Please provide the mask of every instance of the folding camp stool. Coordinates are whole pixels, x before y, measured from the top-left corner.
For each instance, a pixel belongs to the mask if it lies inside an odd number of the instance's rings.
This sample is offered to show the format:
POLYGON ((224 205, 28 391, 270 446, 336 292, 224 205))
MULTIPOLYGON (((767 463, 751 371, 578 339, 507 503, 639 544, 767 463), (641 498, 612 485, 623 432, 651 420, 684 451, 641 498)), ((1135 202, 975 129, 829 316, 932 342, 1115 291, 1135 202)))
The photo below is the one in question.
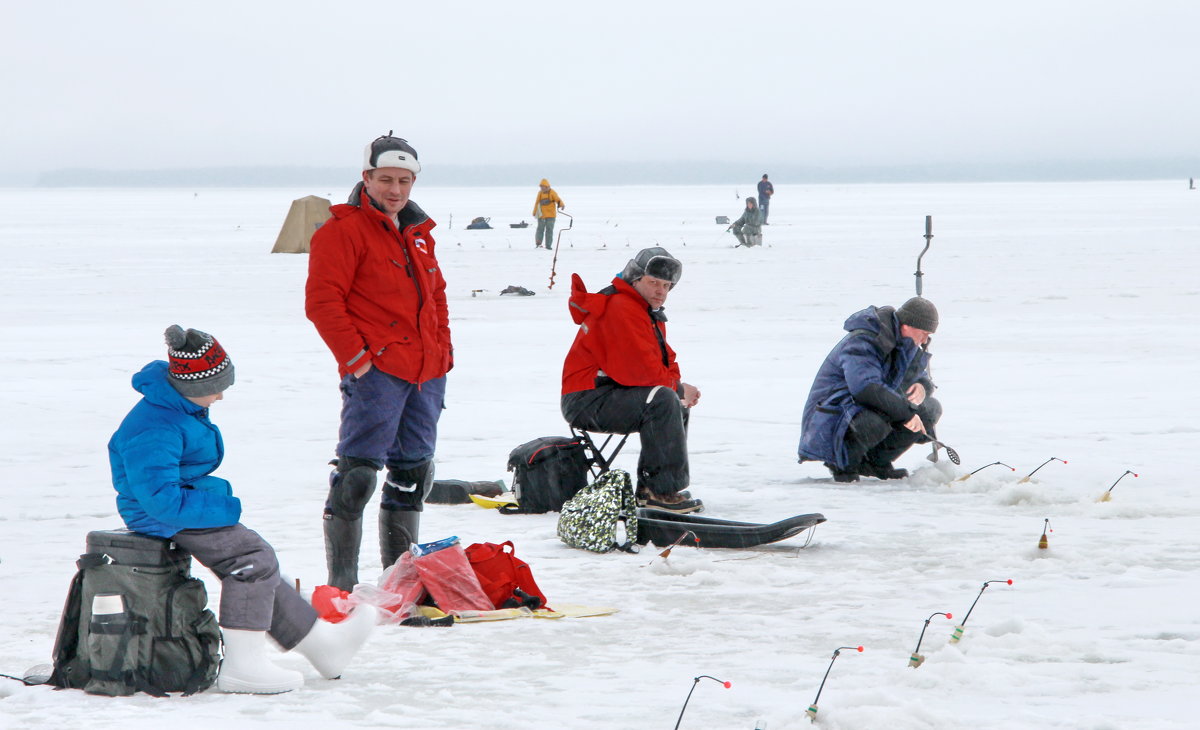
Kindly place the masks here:
POLYGON ((583 446, 589 462, 589 469, 595 479, 610 469, 612 463, 620 452, 627 440, 630 434, 623 434, 621 438, 606 456, 603 451, 617 434, 608 433, 603 443, 597 446, 591 434, 583 428, 571 427, 572 434, 583 446))

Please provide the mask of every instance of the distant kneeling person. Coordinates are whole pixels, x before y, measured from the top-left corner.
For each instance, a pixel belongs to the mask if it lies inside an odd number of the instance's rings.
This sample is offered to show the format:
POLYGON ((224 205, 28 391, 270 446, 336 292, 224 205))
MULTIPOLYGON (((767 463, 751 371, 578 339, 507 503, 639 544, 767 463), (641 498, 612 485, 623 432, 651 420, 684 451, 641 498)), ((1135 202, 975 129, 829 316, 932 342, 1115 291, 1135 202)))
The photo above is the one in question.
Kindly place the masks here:
POLYGON ((838 482, 856 482, 860 475, 886 479, 906 478, 907 470, 894 468, 892 462, 915 443, 928 441, 942 412, 940 403, 930 396, 935 387, 930 377, 928 344, 938 325, 938 312, 930 301, 914 296, 897 309, 871 306, 850 316, 843 325, 847 333, 824 360, 817 374, 804 407, 799 452, 800 461, 822 461, 838 482))
POLYGON ((733 233, 739 242, 738 246, 762 246, 762 226, 764 222, 764 213, 758 207, 755 197, 746 197, 745 202, 745 208, 741 215, 731 226, 733 233))
POLYGON ((326 678, 336 678, 369 636, 376 622, 376 610, 362 606, 340 625, 319 621, 315 610, 281 577, 274 549, 263 538, 240 523, 241 504, 228 481, 212 475, 223 459, 224 445, 219 429, 209 419, 209 409, 234 382, 234 365, 221 345, 206 333, 173 325, 165 331, 169 361, 152 361, 133 377, 132 386, 143 396, 124 419, 108 445, 118 510, 130 531, 171 539, 221 580, 220 618, 225 652, 217 679, 217 687, 228 692, 275 694, 302 687, 303 674, 274 665, 267 656, 267 635, 286 651, 297 650, 326 678))

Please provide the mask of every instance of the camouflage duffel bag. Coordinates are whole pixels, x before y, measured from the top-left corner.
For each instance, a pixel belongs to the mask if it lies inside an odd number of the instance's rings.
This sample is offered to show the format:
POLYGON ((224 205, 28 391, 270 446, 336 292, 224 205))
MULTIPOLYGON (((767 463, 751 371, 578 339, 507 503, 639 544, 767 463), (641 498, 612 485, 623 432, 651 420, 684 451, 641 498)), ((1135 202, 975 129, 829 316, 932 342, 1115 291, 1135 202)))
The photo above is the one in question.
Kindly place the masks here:
POLYGON ((622 470, 611 470, 601 475, 595 482, 585 487, 563 504, 557 527, 558 537, 569 546, 600 553, 616 550, 636 553, 637 523, 637 504, 629 473, 622 470))

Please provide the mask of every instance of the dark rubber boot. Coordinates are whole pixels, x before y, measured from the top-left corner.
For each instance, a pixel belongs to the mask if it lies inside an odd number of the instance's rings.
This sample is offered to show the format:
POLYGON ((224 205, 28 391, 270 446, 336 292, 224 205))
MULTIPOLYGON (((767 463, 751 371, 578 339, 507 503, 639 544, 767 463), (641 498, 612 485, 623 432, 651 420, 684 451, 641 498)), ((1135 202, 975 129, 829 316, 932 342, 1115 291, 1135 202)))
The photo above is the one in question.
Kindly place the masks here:
POLYGON ((923 434, 900 427, 895 427, 889 435, 872 448, 867 451, 857 471, 864 476, 870 476, 885 480, 894 479, 901 479, 908 476, 907 470, 894 468, 892 463, 913 445, 923 438, 923 434))
POLYGON ((352 591, 358 580, 358 563, 362 532, 362 519, 348 520, 326 513, 323 522, 328 574, 328 584, 347 591, 352 591))
POLYGON ((388 467, 379 518, 379 533, 381 561, 385 568, 390 566, 418 540, 420 514, 423 509, 425 499, 431 490, 434 480, 434 466, 432 460, 410 468, 388 467))
POLYGON ((413 510, 393 510, 381 509, 379 513, 379 535, 382 566, 386 568, 393 565, 418 539, 421 513, 413 510))
POLYGON ((851 483, 859 481, 859 475, 857 471, 852 469, 840 469, 831 462, 825 462, 824 465, 831 473, 835 482, 840 483, 851 483))
POLYGON ((896 468, 890 464, 880 464, 864 462, 859 466, 859 473, 864 476, 871 476, 882 480, 901 479, 908 477, 908 470, 901 468, 896 468))

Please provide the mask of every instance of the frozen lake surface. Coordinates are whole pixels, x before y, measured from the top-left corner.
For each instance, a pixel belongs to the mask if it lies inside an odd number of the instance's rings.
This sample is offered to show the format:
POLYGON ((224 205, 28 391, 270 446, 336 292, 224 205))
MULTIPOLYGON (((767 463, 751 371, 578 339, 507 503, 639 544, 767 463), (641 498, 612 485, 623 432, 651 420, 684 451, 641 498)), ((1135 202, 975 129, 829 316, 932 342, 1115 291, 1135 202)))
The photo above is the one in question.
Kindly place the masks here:
MULTIPOLYGON (((691 421, 692 489, 713 516, 762 522, 811 511, 828 517, 806 548, 802 537, 758 549, 598 555, 568 549, 555 536, 555 515, 504 516, 472 506, 427 506, 422 539, 459 535, 464 543, 512 540, 552 602, 619 607, 611 617, 462 624, 448 630, 380 627, 342 681, 324 681, 298 656, 278 660, 306 673, 307 686, 287 695, 102 698, 1 680, 0 728, 402 727, 407 728, 671 728, 698 674, 730 681, 697 685, 681 727, 799 729, 836 647, 864 645, 839 657, 821 696, 818 726, 828 728, 1192 728, 1200 706, 1200 509, 1195 498, 1200 402, 1200 194, 1179 181, 1015 184, 790 186, 779 180, 762 249, 738 249, 714 216, 737 216, 751 187, 574 187, 555 181, 575 222, 561 237, 554 288, 548 289, 552 252, 532 248, 533 230, 507 227, 530 216, 535 188, 416 188, 413 198, 442 225, 434 232, 446 277, 456 353, 436 461, 439 478, 500 479, 511 448, 537 436, 567 434, 558 410, 561 364, 575 330, 565 304, 573 271, 598 290, 643 246, 663 245, 684 262, 683 280, 668 300, 669 335, 686 379, 704 392, 691 421), (903 481, 835 485, 820 464, 796 464, 800 411, 817 366, 840 336, 843 319, 867 305, 898 305, 911 296, 926 214, 934 215, 934 240, 923 260, 924 292, 941 310, 932 369, 946 413, 938 435, 963 455, 959 468, 916 447, 896 463, 914 473, 903 481), (1010 580, 983 593, 960 644, 948 643, 954 623, 937 616, 924 636, 921 668, 906 666, 926 618, 935 612, 966 613, 985 580, 1010 580), (490 217, 495 230, 463 230, 474 216, 490 217), (509 284, 533 289, 535 297, 499 296, 509 284), (1127 469, 1111 502, 1096 500, 1127 469), (1049 518, 1049 550, 1036 547, 1049 518)), ((221 470, 245 504, 244 522, 274 543, 286 572, 308 589, 325 581, 320 517, 340 409, 334 361, 302 312, 307 255, 269 254, 291 200, 314 192, 341 203, 353 181, 342 190, 0 190, 3 444, 0 454, 0 590, 8 597, 0 630, 0 672, 15 675, 49 659, 63 599, 87 531, 118 527, 104 444, 136 398, 128 378, 147 361, 164 357, 161 331, 173 322, 215 333, 237 364, 238 383, 212 411, 228 448, 221 470)), ((362 576, 376 575, 373 504, 366 513, 362 576)), ((616 465, 633 469, 636 443, 616 465)), ((218 585, 197 565, 214 600, 218 585)))

